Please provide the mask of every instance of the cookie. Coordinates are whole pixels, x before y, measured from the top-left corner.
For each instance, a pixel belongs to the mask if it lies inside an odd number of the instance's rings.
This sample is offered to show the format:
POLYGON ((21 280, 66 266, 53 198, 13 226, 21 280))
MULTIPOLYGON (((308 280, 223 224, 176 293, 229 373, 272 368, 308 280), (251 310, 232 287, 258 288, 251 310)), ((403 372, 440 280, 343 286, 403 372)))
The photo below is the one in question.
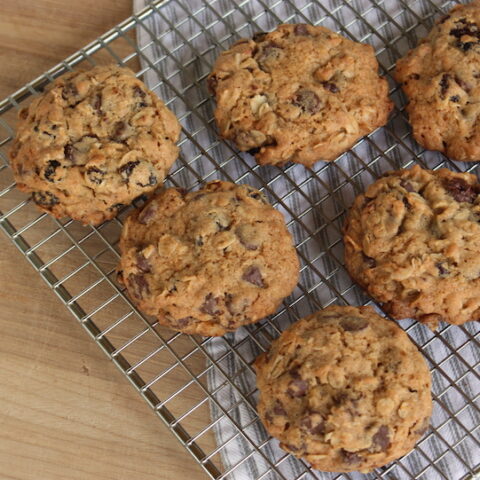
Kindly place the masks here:
POLYGON ((18 189, 32 193, 32 198, 39 208, 59 218, 68 216, 85 224, 98 224, 115 216, 119 208, 144 194, 148 194, 161 184, 178 154, 177 142, 181 127, 173 114, 129 69, 111 65, 95 67, 88 71, 70 72, 60 77, 41 95, 33 100, 29 107, 20 111, 16 137, 9 155, 18 189))
POLYGON ((259 356, 254 365, 257 372, 257 384, 260 394, 258 409, 259 416, 270 434, 280 440, 280 446, 288 452, 309 462, 315 469, 332 472, 368 471, 386 464, 409 452, 428 428, 432 407, 430 373, 422 356, 404 332, 392 322, 382 318, 370 307, 347 307, 331 306, 295 323, 273 342, 269 352, 259 356))
POLYGON ((121 257, 119 271, 130 295, 140 310, 157 318, 160 323, 177 331, 208 336, 218 336, 244 325, 258 321, 276 310, 284 297, 288 296, 297 284, 299 273, 299 263, 291 236, 286 227, 283 216, 270 205, 262 193, 246 185, 238 185, 214 180, 198 191, 186 193, 174 188, 164 191, 127 219, 122 232, 120 243, 121 257))
POLYGON ((464 161, 480 161, 480 105, 476 100, 480 92, 480 1, 474 1, 469 4, 455 6, 449 14, 438 21, 429 34, 418 46, 397 62, 395 74, 396 79, 400 82, 409 102, 406 108, 413 131, 414 138, 426 149, 439 151, 455 160, 464 161))
POLYGON ((258 33, 250 40, 241 40, 220 55, 208 79, 209 88, 215 95, 216 103, 215 118, 221 136, 234 142, 240 150, 254 154, 258 163, 282 165, 290 161, 310 167, 319 160, 331 161, 354 145, 360 138, 386 123, 392 104, 388 97, 387 81, 377 75, 378 65, 372 46, 351 41, 323 27, 300 24, 286 24, 269 33, 258 33))
POLYGON ((455 173, 446 169, 431 171, 416 166, 411 169, 391 172, 368 187, 365 193, 357 197, 348 214, 344 229, 345 265, 352 278, 362 286, 373 298, 382 303, 382 308, 397 319, 414 318, 435 329, 439 320, 454 324, 480 319, 480 196, 480 185, 474 175, 466 173, 455 173))

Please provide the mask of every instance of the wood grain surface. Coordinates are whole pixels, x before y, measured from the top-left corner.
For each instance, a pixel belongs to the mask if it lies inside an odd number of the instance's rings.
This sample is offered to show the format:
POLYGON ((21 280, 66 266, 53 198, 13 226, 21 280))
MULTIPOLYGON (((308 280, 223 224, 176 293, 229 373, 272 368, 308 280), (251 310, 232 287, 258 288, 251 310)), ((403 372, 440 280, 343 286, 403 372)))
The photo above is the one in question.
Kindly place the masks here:
MULTIPOLYGON (((202 479, 208 477, 151 411, 125 379, 75 321, 72 316, 21 255, 4 236, 0 234, 0 360, 0 479, 5 480, 93 480, 202 479)), ((0 99, 5 97, 131 14, 131 0, 0 0, 0 99)), ((206 404, 198 411, 197 428, 206 420, 209 408, 206 404)), ((197 392, 186 393, 185 402, 195 404, 202 396, 197 392)), ((175 389, 177 379, 173 378, 170 387, 175 389)), ((177 407, 181 410, 183 400, 179 398, 177 407)), ((208 447, 213 448, 213 440, 209 439, 208 447)))

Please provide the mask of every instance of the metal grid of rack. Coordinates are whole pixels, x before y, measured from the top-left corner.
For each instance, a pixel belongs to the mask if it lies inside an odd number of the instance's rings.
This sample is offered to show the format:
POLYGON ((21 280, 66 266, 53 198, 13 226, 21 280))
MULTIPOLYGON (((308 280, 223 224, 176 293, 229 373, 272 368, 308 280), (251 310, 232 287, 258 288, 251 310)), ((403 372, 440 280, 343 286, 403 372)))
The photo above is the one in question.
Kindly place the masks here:
MULTIPOLYGON (((239 408, 255 411, 255 389, 246 390, 236 381, 237 375, 252 375, 251 360, 243 354, 245 346, 254 345, 257 351, 264 350, 285 325, 314 310, 332 304, 375 304, 350 280, 342 264, 341 228, 345 212, 355 195, 386 171, 416 164, 435 169, 440 167, 477 172, 478 166, 451 162, 440 154, 426 152, 413 142, 404 111, 405 100, 390 76, 396 60, 426 34, 435 19, 456 2, 432 0, 411 1, 329 0, 207 0, 200 2, 181 0, 154 1, 144 9, 0 103, 0 226, 42 278, 170 430, 213 479, 232 478, 245 462, 260 459, 254 479, 290 479, 282 468, 289 456, 271 457, 267 454, 271 438, 250 435, 252 428, 261 428, 257 417, 244 425, 237 414, 239 408), (199 338, 171 332, 138 312, 116 280, 115 269, 118 258, 118 240, 123 220, 132 207, 125 208, 117 218, 98 227, 83 227, 70 220, 59 221, 37 211, 27 196, 16 191, 6 155, 13 136, 17 112, 57 76, 76 67, 111 61, 126 65, 145 78, 183 123, 182 153, 165 183, 191 189, 216 178, 250 184, 262 190, 285 216, 302 263, 300 284, 275 315, 245 329, 241 338, 228 335, 220 339, 199 338), (206 91, 205 80, 217 55, 236 40, 287 22, 322 24, 352 39, 374 45, 381 68, 389 80, 396 108, 388 125, 363 139, 350 151, 328 165, 320 162, 310 172, 296 164, 282 168, 257 166, 252 158, 217 138, 213 121, 213 102, 206 91), (241 438, 243 450, 238 461, 226 467, 222 460, 229 444, 241 438), (223 421, 233 432, 230 439, 218 445, 214 432, 223 421), (226 373, 225 360, 234 359, 240 370, 233 376, 226 373), (225 404, 222 395, 223 388, 235 391, 235 401, 225 404), (130 33, 134 28, 144 40, 139 48, 130 33), (214 354, 213 341, 221 344, 221 355, 214 354), (165 28, 156 32, 154 18, 165 28), (218 378, 214 386, 208 377, 213 374, 218 378)), ((442 325, 435 334, 415 322, 405 321, 401 324, 420 348, 432 369, 435 410, 430 430, 411 454, 362 478, 382 479, 405 478, 459 480, 474 477, 480 466, 480 358, 478 321, 461 326, 442 325)), ((360 479, 359 474, 327 474, 314 471, 306 464, 297 460, 294 479, 360 479)))

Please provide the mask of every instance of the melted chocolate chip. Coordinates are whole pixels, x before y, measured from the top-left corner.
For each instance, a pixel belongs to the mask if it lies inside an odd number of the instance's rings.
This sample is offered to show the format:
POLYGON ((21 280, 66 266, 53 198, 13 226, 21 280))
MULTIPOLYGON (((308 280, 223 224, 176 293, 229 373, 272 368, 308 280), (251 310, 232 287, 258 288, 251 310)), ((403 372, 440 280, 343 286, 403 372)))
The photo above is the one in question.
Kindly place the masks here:
POLYGON ((64 148, 64 152, 65 158, 72 162, 74 162, 74 148, 72 144, 66 144, 64 148))
POLYGON ((326 82, 322 82, 322 84, 324 88, 332 93, 338 93, 339 91, 339 89, 336 84, 333 84, 335 83, 324 81, 326 82))
POLYGON ((288 387, 286 393, 292 398, 297 398, 305 396, 308 390, 308 383, 304 380, 300 378, 295 378, 289 382, 288 387))
POLYGON ((341 449, 340 454, 343 462, 348 465, 354 465, 359 463, 362 461, 362 457, 361 457, 357 454, 353 452, 350 452, 344 449, 341 449))
POLYGON ((298 24, 294 27, 294 31, 295 35, 300 36, 310 36, 310 34, 308 28, 306 24, 298 24))
POLYGON ((44 171, 44 178, 50 182, 53 182, 53 178, 51 178, 55 175, 56 169, 62 164, 56 160, 51 160, 49 161, 48 161, 47 165, 44 171))
POLYGON ((444 187, 448 192, 457 202, 461 202, 474 203, 480 190, 480 185, 471 185, 461 178, 452 178, 444 181, 444 187))
POLYGON ((72 96, 76 96, 79 93, 76 87, 73 83, 67 83, 63 88, 62 93, 62 97, 64 100, 68 100, 68 97, 72 96))
POLYGON ((386 451, 390 445, 389 430, 387 426, 383 425, 382 425, 375 434, 372 438, 373 444, 379 448, 382 452, 386 451))
POLYGON ((363 330, 367 328, 369 324, 367 320, 363 318, 359 317, 355 317, 345 317, 340 320, 340 324, 344 331, 349 332, 357 332, 363 330))
POLYGON ((219 299, 214 297, 212 293, 209 293, 205 298, 205 300, 200 309, 201 312, 204 313, 211 315, 216 315, 222 313, 221 310, 217 309, 218 300, 219 299))
POLYGON ((150 264, 144 255, 140 253, 137 253, 136 258, 136 264, 139 270, 140 270, 145 273, 147 273, 151 271, 151 266, 150 264))
POLYGON ((437 262, 435 265, 437 269, 438 269, 441 276, 445 276, 449 274, 450 273, 449 270, 444 267, 442 262, 437 262))
POLYGON ((103 181, 106 172, 97 167, 93 166, 95 167, 90 167, 86 172, 86 174, 91 183, 97 184, 101 184, 103 181))
POLYGON ((254 266, 250 266, 245 271, 242 277, 243 280, 248 282, 256 286, 261 288, 265 288, 266 287, 264 282, 260 271, 258 267, 254 266))
POLYGON ((134 296, 138 298, 142 298, 144 293, 148 295, 150 292, 148 283, 146 280, 144 275, 140 274, 129 274, 128 281, 133 291, 134 296))
POLYGON ((444 74, 443 74, 441 79, 439 83, 440 89, 440 95, 442 99, 445 98, 446 92, 448 91, 449 85, 450 75, 446 73, 444 74))
POLYGON ((118 171, 122 177, 126 182, 131 175, 133 171, 140 162, 141 161, 135 160, 137 161, 130 161, 125 164, 118 169, 118 171))
POLYGON ((293 99, 293 104, 298 107, 304 112, 312 115, 316 113, 321 109, 322 105, 320 99, 314 91, 304 89, 298 91, 295 95, 293 99))
POLYGON ((40 191, 38 192, 33 192, 32 197, 33 201, 38 205, 44 207, 52 207, 60 202, 59 201, 59 200, 56 196, 49 192, 45 191, 40 191))

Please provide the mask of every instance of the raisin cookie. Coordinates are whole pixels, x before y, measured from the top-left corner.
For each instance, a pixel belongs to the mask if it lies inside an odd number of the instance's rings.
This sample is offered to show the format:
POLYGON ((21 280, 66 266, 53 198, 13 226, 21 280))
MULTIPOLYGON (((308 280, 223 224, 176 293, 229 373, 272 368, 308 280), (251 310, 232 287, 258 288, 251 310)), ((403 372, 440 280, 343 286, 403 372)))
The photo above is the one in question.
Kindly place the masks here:
POLYGON ((470 4, 455 6, 447 16, 438 21, 429 34, 418 46, 397 62, 395 77, 401 83, 409 102, 406 107, 412 127, 414 138, 425 148, 442 152, 453 159, 461 161, 480 161, 480 105, 477 100, 480 93, 480 1, 474 1, 470 4))
POLYGON ((217 105, 215 117, 221 136, 234 142, 240 150, 254 154, 259 164, 284 164, 291 161, 310 167, 319 160, 331 161, 351 147, 358 139, 386 123, 392 104, 388 97, 388 86, 386 80, 378 76, 378 65, 372 46, 351 41, 323 27, 300 24, 281 24, 274 32, 256 34, 252 40, 242 39, 220 55, 208 80, 209 88, 215 95, 217 105))
POLYGON ((119 270, 129 293, 140 310, 156 317, 161 324, 182 332, 210 336, 222 335, 243 325, 255 322, 274 312, 284 297, 288 296, 297 284, 299 272, 298 258, 282 215, 268 203, 262 193, 246 185, 236 185, 227 182, 213 181, 197 192, 187 193, 171 188, 154 197, 143 209, 132 214, 125 223, 120 240, 121 259, 119 270))
POLYGON ((428 428, 432 407, 430 373, 422 356, 404 332, 392 322, 382 318, 370 307, 347 307, 331 306, 299 321, 286 330, 272 345, 270 351, 261 355, 255 362, 260 399, 258 406, 259 416, 270 434, 280 440, 282 448, 296 456, 307 460, 315 469, 333 472, 368 471, 386 464, 409 452, 428 428))
POLYGON ((59 218, 68 216, 85 224, 98 224, 115 216, 122 204, 130 204, 134 198, 152 191, 162 182, 178 155, 177 142, 181 127, 173 114, 129 69, 111 65, 95 67, 88 71, 69 72, 55 80, 45 93, 33 100, 29 107, 20 111, 17 133, 10 154, 11 164, 19 190, 32 192, 32 198, 39 208, 59 218))
POLYGON ((344 229, 345 263, 350 274, 370 295, 383 304, 383 309, 398 319, 413 317, 435 329, 439 319, 455 325, 480 318, 480 185, 474 174, 456 173, 446 169, 431 171, 416 166, 411 169, 391 172, 368 187, 365 193, 357 197, 348 215, 344 229))

